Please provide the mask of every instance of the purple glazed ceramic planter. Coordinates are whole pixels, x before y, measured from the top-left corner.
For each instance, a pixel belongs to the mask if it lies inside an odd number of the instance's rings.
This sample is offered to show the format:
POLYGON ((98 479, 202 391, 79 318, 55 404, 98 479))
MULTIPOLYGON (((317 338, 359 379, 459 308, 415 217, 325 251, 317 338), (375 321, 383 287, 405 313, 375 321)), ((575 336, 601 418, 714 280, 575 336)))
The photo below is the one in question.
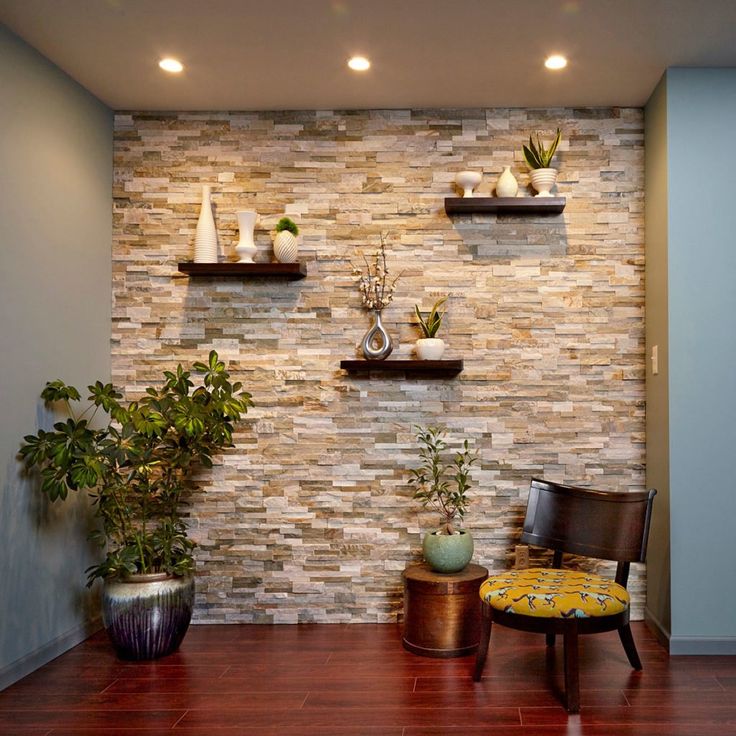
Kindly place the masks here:
POLYGON ((192 576, 177 577, 162 573, 133 575, 123 579, 105 580, 103 591, 103 623, 119 657, 128 660, 147 660, 159 658, 176 650, 182 641, 191 620, 194 597, 194 581, 192 576))

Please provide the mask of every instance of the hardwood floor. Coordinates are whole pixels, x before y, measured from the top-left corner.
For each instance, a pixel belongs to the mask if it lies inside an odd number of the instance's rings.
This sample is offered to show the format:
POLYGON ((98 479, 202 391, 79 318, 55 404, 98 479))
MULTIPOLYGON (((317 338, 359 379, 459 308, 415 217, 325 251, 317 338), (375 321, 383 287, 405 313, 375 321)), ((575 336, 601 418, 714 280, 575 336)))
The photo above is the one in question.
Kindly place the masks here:
POLYGON ((472 683, 473 657, 444 660, 421 658, 402 650, 399 628, 393 625, 192 626, 179 652, 153 663, 124 663, 115 658, 102 632, 0 694, 0 733, 4 736, 120 736, 176 734, 183 736, 269 736, 284 734, 313 736, 439 736, 447 734, 521 734, 536 736, 695 736, 736 734, 736 657, 669 657, 642 623, 632 625, 645 671, 632 672, 615 632, 581 638, 581 714, 569 717, 558 700, 562 681, 562 646, 546 654, 544 637, 495 627, 483 682, 472 683))

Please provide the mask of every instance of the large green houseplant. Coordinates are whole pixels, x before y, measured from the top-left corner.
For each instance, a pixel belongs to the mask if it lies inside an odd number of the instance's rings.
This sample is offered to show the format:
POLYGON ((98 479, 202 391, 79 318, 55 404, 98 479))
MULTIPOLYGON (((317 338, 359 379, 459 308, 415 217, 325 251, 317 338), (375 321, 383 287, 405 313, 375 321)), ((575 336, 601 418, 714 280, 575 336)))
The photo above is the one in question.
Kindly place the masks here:
POLYGON ((445 440, 446 429, 442 427, 425 427, 417 426, 415 430, 419 446, 420 466, 410 470, 410 484, 414 489, 414 498, 420 501, 425 508, 430 508, 439 513, 441 521, 440 528, 425 535, 423 541, 424 558, 433 570, 444 573, 459 572, 469 563, 473 552, 473 539, 467 531, 455 529, 455 523, 464 517, 468 502, 467 493, 471 485, 470 471, 478 456, 469 449, 468 441, 464 440, 461 451, 456 451, 449 462, 445 457, 448 446, 445 440))
POLYGON ((212 455, 231 445, 234 425, 252 404, 251 395, 232 382, 224 364, 213 350, 206 363, 194 362, 192 373, 179 365, 175 371, 165 371, 163 387, 148 387, 141 398, 124 405, 115 386, 98 381, 89 387, 89 405, 83 412, 74 411, 81 398, 79 390, 58 380, 47 383, 41 395, 47 403, 65 403, 70 417, 55 424, 52 431, 41 430, 24 438, 20 453, 28 469, 39 469, 41 489, 51 501, 64 500, 72 492, 86 491, 90 496, 102 526, 91 535, 107 551, 103 561, 89 569, 88 585, 103 577, 103 619, 119 654, 127 658, 149 659, 175 650, 188 627, 193 599, 193 547, 180 511, 189 478, 198 467, 212 467, 212 455), (165 629, 152 636, 150 619, 139 618, 148 609, 165 629), (107 416, 106 421, 92 421, 101 409, 107 416), (162 600, 172 604, 174 610, 162 611, 162 600), (157 594, 158 603, 152 604, 146 591, 157 594), (140 637, 130 637, 130 630, 143 629, 140 637), (199 378, 196 388, 191 374, 199 378))

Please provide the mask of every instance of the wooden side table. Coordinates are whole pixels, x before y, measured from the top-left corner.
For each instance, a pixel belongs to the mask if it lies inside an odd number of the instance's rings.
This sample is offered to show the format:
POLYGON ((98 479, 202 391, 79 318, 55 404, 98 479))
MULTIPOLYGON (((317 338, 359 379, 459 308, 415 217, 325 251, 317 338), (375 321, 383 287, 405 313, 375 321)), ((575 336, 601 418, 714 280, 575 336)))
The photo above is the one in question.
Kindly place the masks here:
POLYGON ((427 657, 448 658, 469 655, 477 650, 480 637, 480 621, 481 603, 479 595, 480 584, 488 577, 488 570, 480 565, 470 564, 461 572, 450 574, 435 573, 424 563, 408 564, 402 575, 404 582, 404 626, 402 642, 404 647, 412 653, 427 657))

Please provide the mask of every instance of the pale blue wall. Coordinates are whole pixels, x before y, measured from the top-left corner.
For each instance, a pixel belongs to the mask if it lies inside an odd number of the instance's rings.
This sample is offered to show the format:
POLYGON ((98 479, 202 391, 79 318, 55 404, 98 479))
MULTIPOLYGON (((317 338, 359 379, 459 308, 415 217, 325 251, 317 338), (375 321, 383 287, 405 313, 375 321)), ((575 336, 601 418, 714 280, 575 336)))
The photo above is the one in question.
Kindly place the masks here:
POLYGON ((667 72, 670 219, 669 230, 670 447, 672 594, 672 636, 677 639, 736 637, 736 557, 733 540, 736 517, 736 484, 734 480, 736 449, 736 212, 732 174, 736 169, 736 69, 674 69, 667 72))
MULTIPOLYGON (((647 230, 655 235, 647 251, 667 274, 666 304, 647 303, 648 316, 660 309, 667 310, 668 419, 667 469, 648 467, 649 476, 668 471, 671 605, 670 649, 671 653, 736 653, 736 560, 733 538, 736 515, 736 488, 733 480, 736 451, 736 208, 733 203, 732 171, 736 170, 736 69, 668 69, 666 76, 666 131, 649 129, 646 146, 656 145, 653 135, 666 135, 667 196, 666 259, 657 254, 656 228, 647 230)), ((648 400, 657 408, 649 381, 648 400)), ((647 171, 648 182, 653 181, 657 172, 647 171)))
POLYGON ((22 476, 16 457, 21 437, 51 421, 37 396, 46 381, 58 377, 85 387, 92 379, 110 376, 112 111, 0 24, 0 377, 0 679, 1 688, 83 638, 95 616, 94 600, 84 587, 84 570, 94 558, 85 537, 91 522, 86 503, 49 506, 33 483, 22 476))

